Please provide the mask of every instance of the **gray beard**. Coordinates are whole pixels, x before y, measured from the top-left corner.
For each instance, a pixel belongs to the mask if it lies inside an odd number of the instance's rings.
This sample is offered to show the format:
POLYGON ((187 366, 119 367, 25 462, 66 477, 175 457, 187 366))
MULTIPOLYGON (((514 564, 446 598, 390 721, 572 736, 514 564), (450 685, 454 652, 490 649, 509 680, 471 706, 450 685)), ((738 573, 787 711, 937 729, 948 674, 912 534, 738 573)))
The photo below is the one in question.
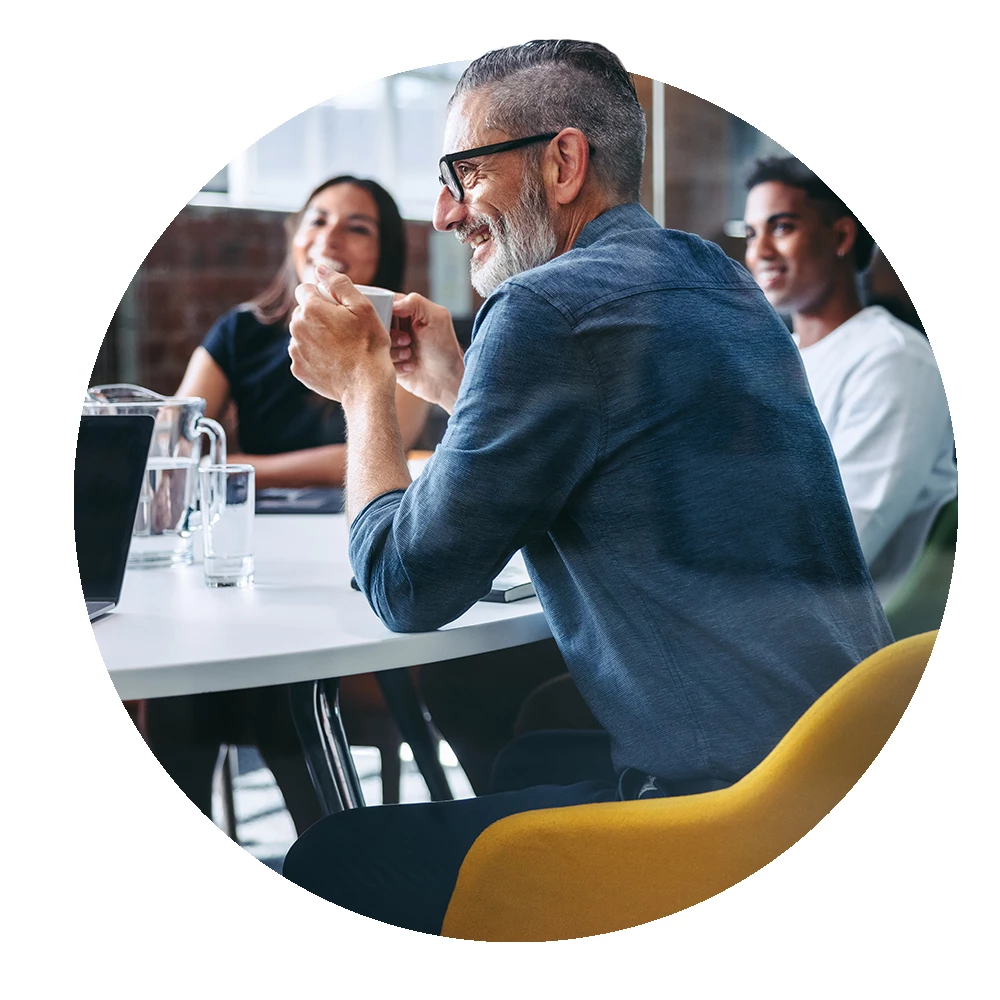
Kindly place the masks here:
POLYGON ((480 296, 487 298, 507 279, 551 260, 556 253, 557 239, 551 223, 543 185, 539 177, 527 176, 524 181, 518 204, 511 211, 495 220, 481 214, 470 221, 456 233, 460 239, 476 228, 487 224, 494 249, 487 263, 479 264, 474 260, 470 263, 470 275, 473 286, 480 296))

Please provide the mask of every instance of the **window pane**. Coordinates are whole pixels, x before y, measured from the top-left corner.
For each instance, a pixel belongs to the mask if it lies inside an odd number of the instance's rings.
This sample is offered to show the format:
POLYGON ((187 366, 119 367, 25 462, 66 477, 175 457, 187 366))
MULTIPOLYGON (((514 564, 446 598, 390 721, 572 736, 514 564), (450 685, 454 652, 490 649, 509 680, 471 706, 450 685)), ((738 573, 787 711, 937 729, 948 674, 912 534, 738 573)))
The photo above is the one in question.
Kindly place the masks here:
POLYGON ((366 84, 336 96, 300 114, 265 135, 239 158, 239 167, 230 171, 229 203, 246 207, 296 210, 309 190, 325 179, 345 172, 374 179, 385 186, 397 201, 405 218, 430 221, 438 191, 436 178, 447 105, 457 79, 468 64, 461 62, 429 67, 366 84))

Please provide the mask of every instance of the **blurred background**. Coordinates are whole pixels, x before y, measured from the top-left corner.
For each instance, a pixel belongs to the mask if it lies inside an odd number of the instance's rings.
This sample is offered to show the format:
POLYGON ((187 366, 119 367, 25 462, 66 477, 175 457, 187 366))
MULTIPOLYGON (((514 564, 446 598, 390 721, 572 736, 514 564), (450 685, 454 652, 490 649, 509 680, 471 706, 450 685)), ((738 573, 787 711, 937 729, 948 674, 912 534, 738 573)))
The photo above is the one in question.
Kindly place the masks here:
MULTIPOLYGON (((356 88, 302 112, 260 139, 208 180, 164 231, 139 268, 112 317, 89 384, 130 381, 169 395, 176 390, 190 355, 215 320, 235 304, 249 299, 266 288, 285 255, 284 220, 320 181, 343 172, 377 180, 395 197, 406 223, 408 258, 404 289, 422 293, 451 309, 460 337, 467 334, 480 301, 469 284, 467 250, 450 235, 434 231, 430 221, 438 190, 437 175, 447 100, 467 63, 458 61, 404 73, 356 88)), ((649 123, 641 202, 663 225, 695 233, 720 245, 729 255, 742 262, 743 181, 755 157, 785 153, 782 147, 744 121, 691 94, 641 76, 633 77, 649 123)), ((877 301, 920 329, 920 322, 901 284, 884 257, 878 253, 865 281, 864 301, 877 301)))

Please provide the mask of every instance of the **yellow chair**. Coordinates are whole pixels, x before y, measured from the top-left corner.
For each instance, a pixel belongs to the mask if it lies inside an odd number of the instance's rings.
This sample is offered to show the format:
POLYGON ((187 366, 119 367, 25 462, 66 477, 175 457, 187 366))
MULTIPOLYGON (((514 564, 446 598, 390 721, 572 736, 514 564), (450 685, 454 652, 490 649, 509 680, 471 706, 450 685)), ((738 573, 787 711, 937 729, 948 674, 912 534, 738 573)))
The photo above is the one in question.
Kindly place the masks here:
POLYGON ((811 829, 841 800, 877 756, 905 710, 927 663, 937 632, 930 632, 896 642, 864 660, 822 695, 757 767, 732 787, 708 793, 652 800, 602 803, 518 813, 494 823, 477 838, 462 865, 441 931, 444 936, 479 940, 534 941, 583 937, 639 925, 696 904, 737 883, 772 861, 811 829))

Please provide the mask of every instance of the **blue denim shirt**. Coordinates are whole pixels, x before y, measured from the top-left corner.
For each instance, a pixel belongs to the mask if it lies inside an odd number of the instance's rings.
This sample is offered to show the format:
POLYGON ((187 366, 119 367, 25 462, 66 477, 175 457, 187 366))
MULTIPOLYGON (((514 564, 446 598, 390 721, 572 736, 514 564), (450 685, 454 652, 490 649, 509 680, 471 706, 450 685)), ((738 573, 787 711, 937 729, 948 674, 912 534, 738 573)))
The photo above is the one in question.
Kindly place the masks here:
POLYGON ((663 229, 636 203, 609 209, 586 226, 571 251, 502 283, 477 314, 461 390, 444 438, 415 483, 372 500, 350 526, 350 555, 356 578, 376 613, 394 631, 432 630, 454 619, 489 591, 492 579, 520 547, 556 642, 588 706, 611 735, 613 763, 661 778, 669 787, 715 787, 733 782, 760 762, 811 703, 852 666, 892 640, 860 549, 828 436, 821 423, 793 340, 746 270, 697 236, 663 229))

